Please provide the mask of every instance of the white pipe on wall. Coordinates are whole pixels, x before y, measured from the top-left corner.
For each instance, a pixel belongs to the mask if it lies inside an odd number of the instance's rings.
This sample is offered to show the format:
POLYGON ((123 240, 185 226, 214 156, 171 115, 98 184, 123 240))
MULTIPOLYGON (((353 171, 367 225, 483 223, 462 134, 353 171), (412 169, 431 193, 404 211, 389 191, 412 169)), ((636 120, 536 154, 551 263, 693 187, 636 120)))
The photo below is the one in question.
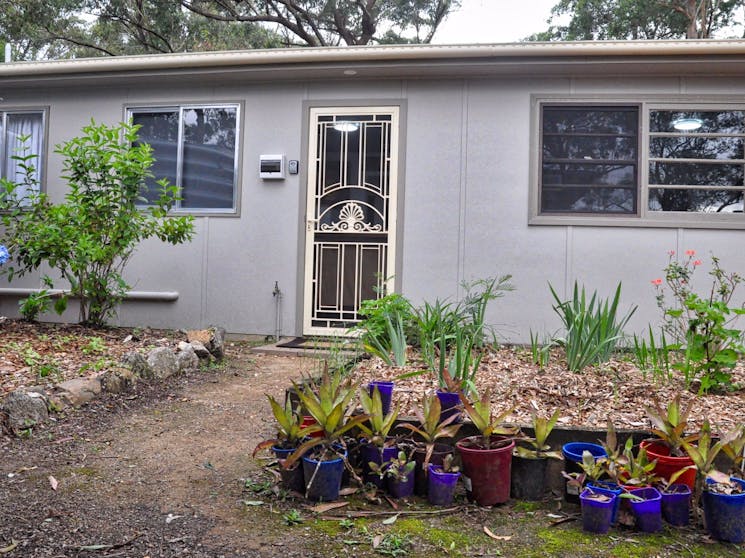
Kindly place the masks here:
MULTIPOLYGON (((180 294, 176 291, 128 291, 125 295, 125 300, 155 301, 153 302, 172 302, 178 300, 180 294)), ((24 297, 41 291, 43 289, 33 288, 0 288, 0 296, 11 296, 24 297)), ((59 289, 50 289, 46 291, 53 296, 59 296, 67 291, 59 289)))

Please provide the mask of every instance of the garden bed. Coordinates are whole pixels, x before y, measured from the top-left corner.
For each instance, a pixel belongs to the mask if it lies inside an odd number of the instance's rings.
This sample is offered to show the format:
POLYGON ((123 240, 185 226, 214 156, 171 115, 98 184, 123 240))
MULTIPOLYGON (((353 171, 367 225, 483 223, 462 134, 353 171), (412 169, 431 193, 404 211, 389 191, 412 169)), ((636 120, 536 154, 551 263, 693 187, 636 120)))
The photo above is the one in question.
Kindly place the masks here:
MULTIPOLYGON (((638 430, 648 429, 650 425, 645 413, 645 406, 654 404, 655 399, 664 405, 680 392, 684 402, 693 401, 689 424, 698 428, 707 417, 716 430, 725 431, 741 423, 745 413, 745 392, 741 389, 728 393, 699 395, 688 390, 682 378, 662 379, 641 371, 628 360, 613 359, 601 366, 590 367, 580 374, 568 371, 561 361, 561 351, 553 350, 549 365, 542 369, 532 363, 529 349, 513 346, 489 350, 482 360, 475 382, 480 394, 489 390, 494 411, 500 412, 512 407, 516 408, 508 420, 518 424, 530 424, 532 412, 548 416, 556 409, 561 409, 560 425, 606 429, 609 417, 617 427, 638 430)), ((423 393, 437 389, 435 373, 427 373, 398 381, 397 376, 423 369, 423 365, 413 353, 409 360, 412 364, 404 368, 387 367, 380 358, 361 360, 352 372, 354 381, 364 384, 372 380, 395 380, 394 401, 400 405, 402 414, 411 416, 423 393)), ((736 385, 745 386, 745 369, 740 362, 733 371, 732 380, 736 385)))

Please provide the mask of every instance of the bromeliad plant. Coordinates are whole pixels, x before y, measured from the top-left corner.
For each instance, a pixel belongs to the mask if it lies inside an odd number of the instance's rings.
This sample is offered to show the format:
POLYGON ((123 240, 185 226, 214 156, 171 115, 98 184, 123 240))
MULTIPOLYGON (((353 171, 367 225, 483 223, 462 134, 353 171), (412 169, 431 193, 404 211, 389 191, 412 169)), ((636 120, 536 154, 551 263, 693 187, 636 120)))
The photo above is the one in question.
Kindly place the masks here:
POLYGON ((372 331, 368 331, 363 342, 363 349, 369 353, 382 359, 387 366, 396 367, 404 367, 407 363, 407 339, 403 319, 400 314, 395 314, 393 317, 387 313, 384 317, 385 330, 385 334, 378 334, 372 331))
POLYGON ((371 462, 368 464, 371 470, 382 478, 387 476, 395 480, 403 482, 407 480, 415 468, 416 463, 407 455, 405 451, 401 450, 396 457, 382 464, 371 462))
POLYGON ((356 391, 356 387, 343 377, 341 373, 330 374, 326 367, 317 388, 310 382, 302 385, 292 382, 301 404, 314 419, 317 423, 319 431, 323 433, 322 437, 313 438, 301 444, 297 449, 285 462, 284 466, 288 468, 299 459, 308 452, 320 446, 322 450, 319 462, 338 454, 338 449, 345 447, 344 435, 354 428, 359 426, 369 418, 366 414, 351 416, 353 408, 352 404, 356 391))
POLYGON ((519 433, 519 428, 503 424, 506 418, 514 411, 513 407, 495 416, 492 412, 489 391, 479 398, 477 393, 473 391, 473 400, 469 400, 463 391, 459 391, 459 396, 464 408, 470 419, 481 435, 479 449, 495 449, 504 445, 504 437, 516 437, 519 433))
POLYGON ((647 415, 653 426, 652 431, 670 450, 670 456, 681 457, 685 454, 683 448, 686 442, 690 443, 698 439, 698 434, 686 436, 685 431, 687 427, 688 419, 693 403, 692 399, 685 407, 681 407, 681 395, 679 392, 664 410, 656 400, 654 406, 649 406, 645 408, 647 415))
POLYGON ((458 415, 452 415, 441 421, 441 403, 438 397, 433 394, 423 398, 420 408, 415 408, 415 415, 419 422, 419 427, 409 423, 402 424, 401 427, 409 430, 419 438, 415 443, 424 444, 425 455, 422 469, 426 472, 438 439, 453 438, 461 427, 460 423, 452 424, 458 419, 458 415))
POLYGON ((547 443, 547 439, 558 421, 561 412, 557 409, 549 419, 532 414, 532 424, 534 432, 534 437, 524 437, 516 439, 516 443, 514 454, 520 457, 528 459, 540 459, 545 458, 558 459, 562 458, 561 452, 556 451, 552 451, 547 443), (528 445, 527 448, 520 444, 528 445))
POLYGON ((618 482, 627 487, 640 487, 651 486, 655 484, 659 481, 659 477, 653 473, 656 466, 656 460, 649 461, 647 453, 644 447, 640 447, 635 456, 634 451, 634 443, 632 437, 628 437, 624 446, 623 455, 624 459, 618 470, 618 482))
POLYGON ((389 434, 395 423, 399 413, 398 405, 387 414, 383 415, 382 399, 378 388, 376 385, 371 396, 367 390, 359 389, 359 396, 362 407, 366 417, 366 421, 360 422, 358 426, 360 430, 365 436, 370 443, 380 448, 384 447, 388 442, 389 434))
POLYGON ((277 423, 277 434, 276 438, 266 440, 257 445, 253 452, 254 457, 259 451, 267 448, 276 447, 284 449, 289 449, 296 448, 304 438, 320 430, 318 423, 302 427, 302 417, 298 409, 293 409, 290 400, 286 401, 284 407, 277 402, 272 396, 267 394, 273 415, 277 423))

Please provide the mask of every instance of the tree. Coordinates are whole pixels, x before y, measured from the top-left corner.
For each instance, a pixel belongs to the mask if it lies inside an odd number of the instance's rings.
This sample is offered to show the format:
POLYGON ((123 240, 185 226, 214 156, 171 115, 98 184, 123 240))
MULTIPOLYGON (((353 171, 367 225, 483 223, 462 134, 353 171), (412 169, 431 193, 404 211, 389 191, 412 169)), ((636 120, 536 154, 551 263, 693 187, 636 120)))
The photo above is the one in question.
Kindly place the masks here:
MULTIPOLYGON (((19 184, 2 179, 3 195, 0 199, 0 221, 4 226, 4 241, 13 262, 1 270, 10 279, 35 271, 43 265, 55 270, 71 286, 54 307, 59 312, 64 311, 68 296, 80 298, 79 322, 100 327, 112 316, 129 288, 121 273, 141 240, 154 237, 174 245, 190 240, 193 234, 193 218, 189 216, 167 216, 176 199, 176 187, 163 180, 159 181, 160 195, 146 210, 137 205, 153 164, 152 148, 146 144, 136 144, 138 127, 128 124, 109 126, 92 123, 83 129, 83 135, 57 147, 56 152, 64 156, 63 177, 70 186, 63 203, 53 204, 47 194, 38 190, 32 156, 22 154, 16 157, 25 173, 24 186, 36 186, 31 189, 19 188, 19 184)), ((40 300, 38 296, 31 301, 37 315, 40 300)), ((44 274, 42 281, 51 288, 53 280, 44 274)))
POLYGON ((363 45, 375 42, 389 42, 428 43, 446 16, 460 5, 460 0, 258 0, 254 1, 238 0, 179 0, 185 8, 209 19, 274 25, 282 33, 286 44, 290 46, 304 45, 308 46, 363 45))
POLYGON ((131 0, 0 0, 0 39, 14 43, 16 59, 65 58, 96 56, 298 46, 360 45, 372 43, 428 43, 447 15, 459 7, 460 0, 131 0))
POLYGON ((528 40, 601 40, 707 38, 733 24, 738 16, 736 11, 743 6, 743 0, 561 0, 553 8, 550 23, 558 19, 570 18, 566 25, 551 25, 548 30, 531 36, 528 40))

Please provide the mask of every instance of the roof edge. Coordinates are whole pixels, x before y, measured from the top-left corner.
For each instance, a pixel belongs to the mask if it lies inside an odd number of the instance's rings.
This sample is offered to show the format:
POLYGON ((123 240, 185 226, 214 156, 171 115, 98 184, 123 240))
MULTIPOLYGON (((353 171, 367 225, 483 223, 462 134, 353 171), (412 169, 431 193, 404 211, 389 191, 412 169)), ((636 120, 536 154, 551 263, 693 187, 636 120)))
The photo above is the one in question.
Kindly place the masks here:
POLYGON ((233 51, 225 51, 91 58, 0 64, 0 77, 43 75, 55 75, 142 70, 192 69, 237 66, 253 66, 328 63, 356 63, 374 61, 419 61, 425 63, 431 60, 509 58, 535 57, 542 58, 583 57, 710 56, 745 55, 745 40, 706 40, 608 41, 534 42, 469 45, 402 45, 339 47, 319 47, 233 51))

